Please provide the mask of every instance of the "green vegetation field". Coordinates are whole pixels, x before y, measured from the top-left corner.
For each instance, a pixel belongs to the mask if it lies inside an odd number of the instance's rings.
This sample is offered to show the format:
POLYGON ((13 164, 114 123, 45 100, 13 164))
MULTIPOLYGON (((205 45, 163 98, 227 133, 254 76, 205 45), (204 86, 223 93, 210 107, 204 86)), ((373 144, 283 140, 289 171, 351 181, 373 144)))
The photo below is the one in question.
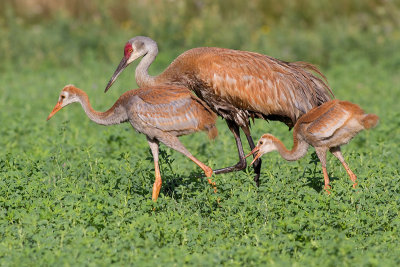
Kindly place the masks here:
MULTIPOLYGON (((354 1, 346 6, 343 1, 297 1, 310 8, 290 5, 291 1, 279 1, 288 11, 287 17, 279 5, 263 6, 263 1, 256 1, 248 7, 239 6, 242 1, 232 1, 233 8, 227 10, 224 5, 205 0, 200 8, 195 1, 182 1, 182 5, 172 1, 159 1, 155 9, 165 11, 162 15, 152 10, 153 6, 145 1, 125 1, 129 8, 110 6, 111 13, 93 0, 80 13, 76 11, 77 0, 68 12, 52 11, 30 15, 19 6, 17 1, 11 5, 1 4, 0 35, 0 199, 0 266, 180 266, 184 265, 211 266, 400 266, 400 162, 400 89, 400 36, 399 1, 354 1), (107 110, 124 91, 137 87, 134 81, 134 66, 129 67, 107 94, 103 93, 105 85, 119 62, 125 42, 134 35, 149 35, 159 42, 160 54, 149 72, 158 74, 180 53, 193 46, 210 45, 257 51, 286 60, 305 60, 320 65, 337 98, 359 103, 366 111, 380 115, 380 123, 377 128, 360 133, 349 145, 343 147, 344 156, 358 177, 359 188, 353 189, 345 171, 337 160, 329 156, 328 169, 332 182, 331 196, 324 193, 321 167, 311 148, 306 158, 288 164, 275 153, 264 156, 260 188, 255 187, 252 168, 236 173, 213 176, 219 190, 215 195, 201 174, 200 169, 188 159, 161 145, 161 170, 164 182, 157 203, 151 202, 151 192, 154 179, 154 165, 145 137, 134 131, 129 124, 104 127, 91 122, 78 104, 67 106, 46 123, 46 118, 54 106, 64 85, 72 83, 85 90, 96 110, 107 110), (243 18, 233 19, 240 8, 250 20, 243 18), (170 5, 178 9, 177 13, 171 12, 170 5), (332 17, 327 9, 338 15, 332 17)), ((237 162, 237 156, 233 138, 224 121, 218 120, 219 138, 210 142, 204 133, 181 137, 182 141, 195 156, 213 168, 223 167, 237 162)), ((256 139, 267 131, 281 138, 289 148, 292 144, 290 131, 282 124, 257 120, 251 130, 256 139)))

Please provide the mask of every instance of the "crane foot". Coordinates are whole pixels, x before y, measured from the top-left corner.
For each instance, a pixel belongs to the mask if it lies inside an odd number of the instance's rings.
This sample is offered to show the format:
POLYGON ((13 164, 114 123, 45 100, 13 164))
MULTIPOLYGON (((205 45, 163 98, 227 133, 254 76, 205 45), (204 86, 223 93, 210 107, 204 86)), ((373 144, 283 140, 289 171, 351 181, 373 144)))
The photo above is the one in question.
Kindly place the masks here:
POLYGON ((324 185, 324 189, 329 196, 331 193, 328 189, 331 189, 331 186, 330 185, 326 185, 325 187, 324 185))
POLYGON ((245 169, 247 164, 245 160, 238 162, 236 165, 219 169, 214 170, 214 174, 218 174, 227 173, 231 172, 238 171, 245 169))

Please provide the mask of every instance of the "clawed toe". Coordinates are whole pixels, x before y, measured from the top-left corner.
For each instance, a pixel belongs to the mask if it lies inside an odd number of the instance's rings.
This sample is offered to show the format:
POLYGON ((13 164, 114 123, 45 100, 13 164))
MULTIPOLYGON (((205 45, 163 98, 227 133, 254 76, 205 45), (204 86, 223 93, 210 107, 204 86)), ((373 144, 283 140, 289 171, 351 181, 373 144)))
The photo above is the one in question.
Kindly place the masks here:
POLYGON ((216 183, 211 180, 212 179, 207 179, 209 184, 213 187, 214 193, 216 193, 217 192, 216 183))
POLYGON ((213 174, 213 170, 209 167, 207 166, 204 170, 204 172, 206 176, 207 177, 211 177, 213 174))
POLYGON ((331 194, 331 192, 327 189, 331 189, 331 186, 330 185, 326 185, 325 187, 324 185, 324 190, 325 190, 327 194, 331 194))

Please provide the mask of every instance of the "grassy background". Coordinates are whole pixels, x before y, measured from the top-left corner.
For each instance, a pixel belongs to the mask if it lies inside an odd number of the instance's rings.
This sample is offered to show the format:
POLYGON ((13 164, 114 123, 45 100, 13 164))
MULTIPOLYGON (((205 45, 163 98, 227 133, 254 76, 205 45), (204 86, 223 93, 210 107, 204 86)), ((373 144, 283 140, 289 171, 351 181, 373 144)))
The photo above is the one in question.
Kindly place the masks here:
MULTIPOLYGON (((400 1, 306 1, 196 1, 84 1, 76 1, 16 0, 0 2, 0 108, 0 262, 7 266, 38 265, 223 265, 319 265, 334 266, 339 265, 394 266, 400 264, 399 231, 399 198, 400 111, 398 107, 400 54, 400 1), (359 103, 366 111, 378 114, 381 119, 378 128, 360 134, 343 149, 345 157, 359 179, 359 187, 354 191, 345 171, 333 157, 328 158, 328 170, 332 179, 332 193, 329 197, 322 191, 323 181, 320 166, 311 152, 298 162, 287 163, 276 154, 264 156, 260 189, 254 186, 251 167, 244 172, 215 176, 219 192, 215 194, 201 176, 199 168, 183 156, 162 146, 162 165, 163 185, 158 203, 151 202, 151 190, 154 179, 154 169, 151 154, 144 136, 134 132, 128 124, 106 127, 91 123, 77 104, 60 111, 50 122, 45 121, 64 84, 73 83, 87 92, 95 109, 104 110, 112 105, 119 95, 135 86, 132 67, 125 71, 107 95, 102 92, 121 57, 124 43, 135 35, 147 35, 158 41, 160 54, 149 72, 158 74, 180 53, 194 46, 220 46, 261 52, 285 60, 304 60, 320 65, 337 97, 359 103)), ((209 142, 204 133, 183 137, 182 141, 195 156, 215 169, 235 163, 237 159, 233 137, 223 121, 218 121, 220 136, 216 141, 209 142)), ((291 134, 282 124, 257 120, 252 129, 255 138, 268 131, 281 138, 287 146, 291 146, 291 134)))

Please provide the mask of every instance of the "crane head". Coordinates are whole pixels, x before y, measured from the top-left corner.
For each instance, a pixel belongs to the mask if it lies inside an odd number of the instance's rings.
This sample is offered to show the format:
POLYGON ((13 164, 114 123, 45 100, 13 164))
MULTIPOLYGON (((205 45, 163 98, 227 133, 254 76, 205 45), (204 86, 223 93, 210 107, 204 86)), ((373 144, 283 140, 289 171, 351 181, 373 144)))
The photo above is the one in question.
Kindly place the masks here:
POLYGON ((59 96, 58 102, 57 103, 50 114, 47 118, 48 121, 52 116, 53 116, 61 109, 66 106, 72 103, 80 101, 79 100, 78 95, 80 90, 75 87, 76 86, 70 85, 68 85, 64 87, 59 96))
POLYGON ((157 45, 151 38, 142 36, 138 36, 129 40, 126 44, 124 48, 124 55, 117 68, 108 83, 104 91, 107 92, 114 82, 126 67, 138 58, 139 58, 147 54, 151 50, 155 50, 156 54, 158 52, 157 45))
POLYGON ((253 160, 250 165, 254 163, 255 161, 263 155, 272 151, 277 150, 276 146, 274 142, 275 137, 269 134, 264 134, 259 140, 257 143, 257 144, 253 150, 248 154, 245 156, 246 158, 254 154, 255 156, 253 160))

